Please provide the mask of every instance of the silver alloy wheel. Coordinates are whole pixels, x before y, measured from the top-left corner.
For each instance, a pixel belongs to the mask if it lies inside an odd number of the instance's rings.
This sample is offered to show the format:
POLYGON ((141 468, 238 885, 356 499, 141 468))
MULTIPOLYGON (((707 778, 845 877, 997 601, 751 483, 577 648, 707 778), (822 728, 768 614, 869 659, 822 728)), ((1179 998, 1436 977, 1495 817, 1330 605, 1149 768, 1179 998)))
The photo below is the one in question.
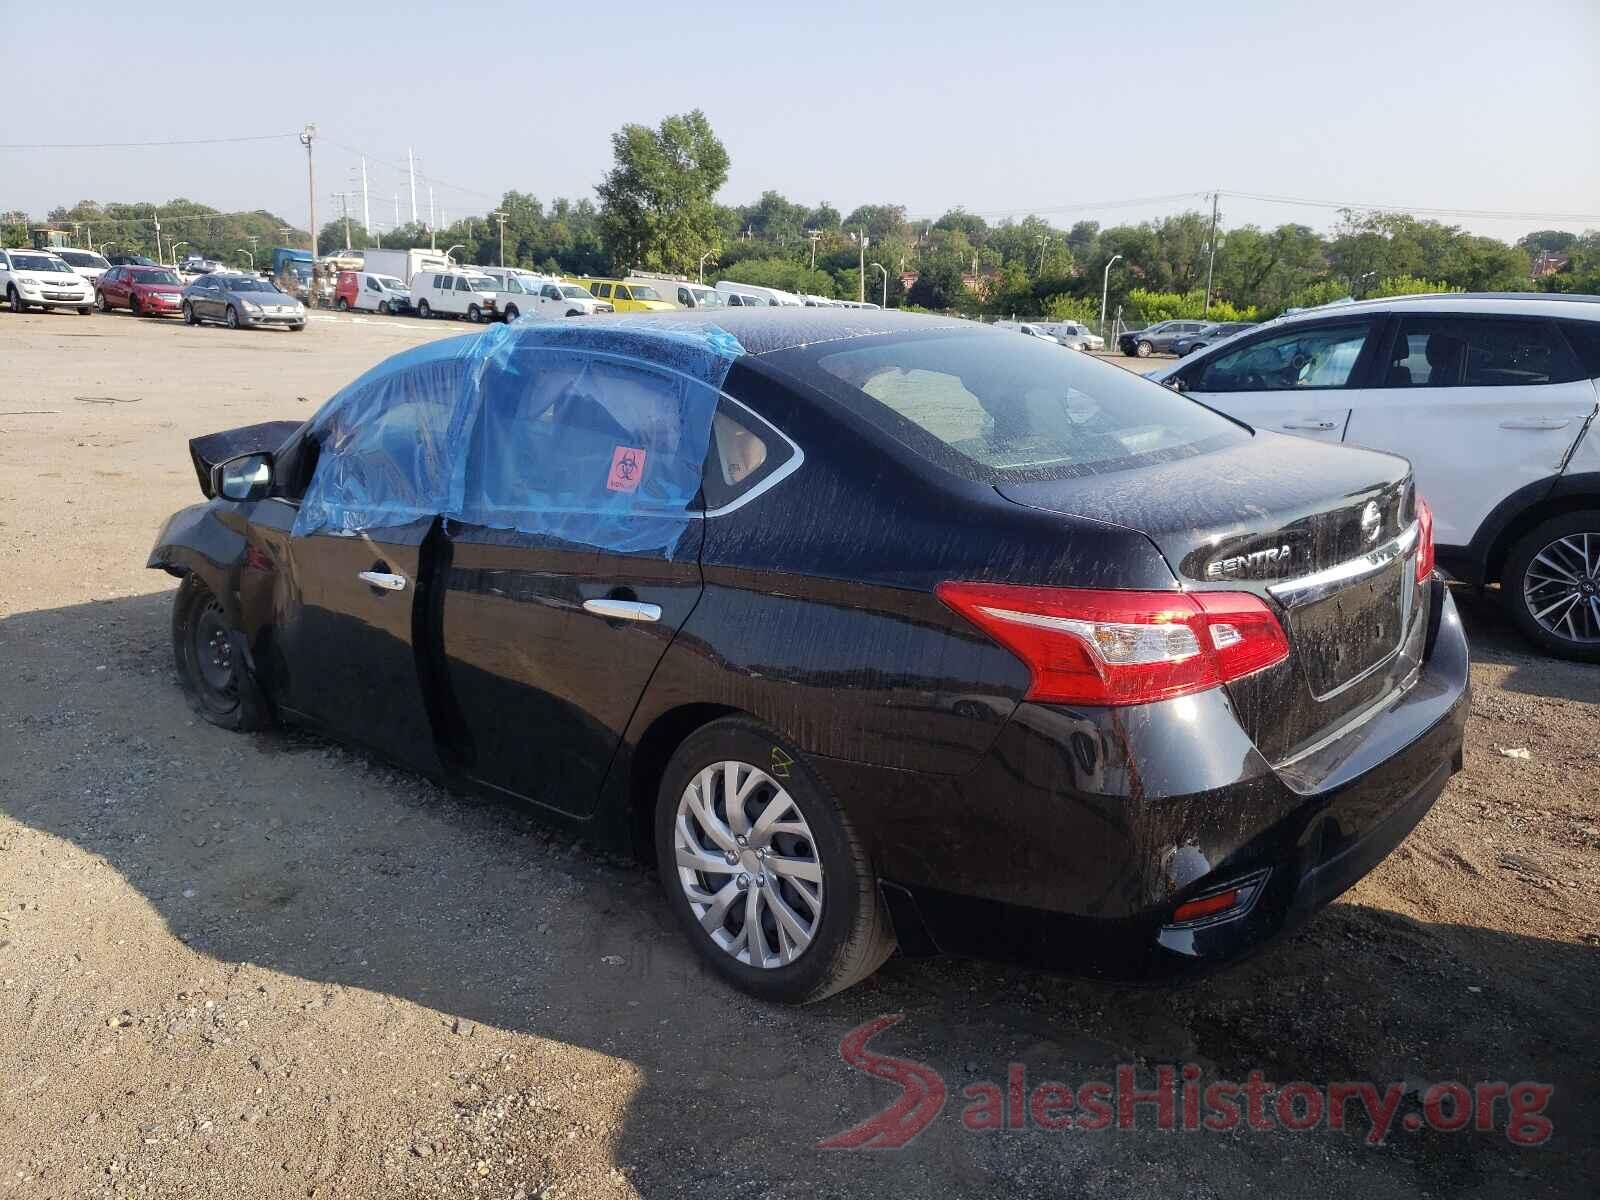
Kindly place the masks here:
POLYGON ((1600 643, 1600 532, 1576 532, 1556 539, 1542 548, 1529 563, 1523 579, 1523 597, 1529 612, 1541 627, 1559 638, 1580 643, 1600 643))
POLYGON ((744 762, 722 761, 703 768, 686 786, 675 814, 673 838, 678 879, 697 921, 718 947, 741 963, 767 969, 789 965, 803 954, 817 933, 823 906, 823 871, 812 834, 800 810, 782 784, 758 768, 744 762))

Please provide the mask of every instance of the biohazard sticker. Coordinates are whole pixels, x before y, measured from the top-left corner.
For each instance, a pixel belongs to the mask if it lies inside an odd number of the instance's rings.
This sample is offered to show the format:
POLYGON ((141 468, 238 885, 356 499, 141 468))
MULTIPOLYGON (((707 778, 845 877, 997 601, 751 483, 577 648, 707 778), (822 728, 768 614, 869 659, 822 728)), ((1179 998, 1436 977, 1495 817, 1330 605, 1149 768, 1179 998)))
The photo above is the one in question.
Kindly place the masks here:
POLYGON ((614 451, 607 483, 608 490, 622 492, 635 492, 641 481, 648 452, 643 449, 623 446, 616 446, 614 451))

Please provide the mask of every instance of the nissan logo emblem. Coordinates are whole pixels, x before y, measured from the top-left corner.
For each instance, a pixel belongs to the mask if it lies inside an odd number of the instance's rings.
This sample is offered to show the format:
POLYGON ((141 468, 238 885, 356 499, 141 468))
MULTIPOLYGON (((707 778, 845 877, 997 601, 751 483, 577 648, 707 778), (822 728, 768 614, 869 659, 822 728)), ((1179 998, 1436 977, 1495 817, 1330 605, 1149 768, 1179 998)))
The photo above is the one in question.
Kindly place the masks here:
POLYGON ((1381 531, 1382 523, 1381 511, 1375 501, 1369 501, 1365 506, 1361 514, 1360 525, 1364 540, 1369 543, 1376 541, 1381 531))

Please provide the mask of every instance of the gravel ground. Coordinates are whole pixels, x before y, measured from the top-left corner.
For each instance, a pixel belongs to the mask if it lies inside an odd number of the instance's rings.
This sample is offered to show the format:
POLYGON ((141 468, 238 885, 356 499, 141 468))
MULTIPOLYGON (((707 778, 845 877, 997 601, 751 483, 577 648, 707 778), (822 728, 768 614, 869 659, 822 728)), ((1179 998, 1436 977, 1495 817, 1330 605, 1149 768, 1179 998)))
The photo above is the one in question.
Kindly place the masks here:
POLYGON ((1466 769, 1396 855, 1298 934, 1233 970, 1183 991, 1120 989, 977 964, 893 960, 866 985, 803 1011, 763 1007, 705 977, 667 918, 650 871, 545 833, 518 807, 449 795, 425 780, 299 733, 229 735, 194 718, 175 684, 167 629, 173 581, 142 566, 161 518, 198 497, 185 439, 256 420, 300 416, 362 368, 418 340, 466 328, 389 319, 316 321, 304 334, 228 332, 123 317, 0 313, 6 349, 0 380, 0 1113, 0 1196, 498 1197, 1139 1195, 1590 1196, 1596 1194, 1600 925, 1600 671, 1532 656, 1486 599, 1458 590, 1476 661, 1466 769), (1147 1106, 1136 1129, 967 1131, 963 1088, 992 1079, 1005 1091, 1012 1062, 1034 1082, 1110 1080, 1125 1063, 1147 1084, 1159 1064, 1196 1063, 1206 1078, 1400 1083, 1406 1114, 1433 1081, 1535 1081, 1552 1085, 1549 1140, 1524 1148, 1495 1131, 1394 1130, 1376 1147, 1357 1116, 1344 1131, 1163 1132, 1147 1106), (889 1104, 897 1089, 842 1062, 840 1038, 879 1014, 904 1014, 872 1048, 929 1065, 949 1086, 943 1113, 902 1150, 819 1150, 815 1144, 889 1104))

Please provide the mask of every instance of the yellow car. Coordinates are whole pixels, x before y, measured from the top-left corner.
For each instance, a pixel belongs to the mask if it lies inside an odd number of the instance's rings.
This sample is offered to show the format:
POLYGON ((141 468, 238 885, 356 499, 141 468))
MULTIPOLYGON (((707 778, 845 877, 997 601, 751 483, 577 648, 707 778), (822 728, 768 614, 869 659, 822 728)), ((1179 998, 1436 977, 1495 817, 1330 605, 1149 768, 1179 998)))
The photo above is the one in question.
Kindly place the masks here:
POLYGON ((574 277, 566 281, 587 288, 597 299, 611 303, 617 312, 672 311, 677 307, 664 298, 654 286, 643 282, 589 277, 574 277))

